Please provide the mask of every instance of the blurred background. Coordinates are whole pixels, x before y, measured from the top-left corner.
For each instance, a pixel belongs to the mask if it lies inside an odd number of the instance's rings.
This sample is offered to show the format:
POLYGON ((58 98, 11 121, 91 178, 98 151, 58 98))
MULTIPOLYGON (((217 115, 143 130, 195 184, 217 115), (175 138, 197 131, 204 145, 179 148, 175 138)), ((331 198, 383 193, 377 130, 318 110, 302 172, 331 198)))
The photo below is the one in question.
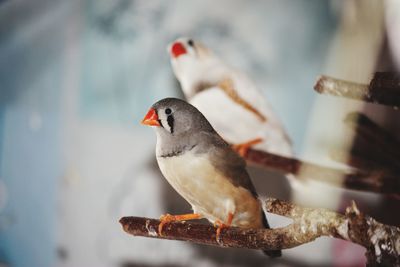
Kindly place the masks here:
MULTIPOLYGON (((177 37, 190 36, 204 43, 228 63, 246 72, 255 82, 278 114, 293 142, 296 156, 325 165, 340 166, 331 156, 332 149, 345 148, 352 144, 354 134, 343 126, 343 119, 350 111, 359 110, 398 137, 400 130, 399 112, 382 106, 316 94, 312 88, 319 74, 324 74, 354 82, 368 83, 375 71, 394 71, 400 68, 400 2, 368 0, 325 1, 315 0, 254 1, 236 0, 211 1, 81 0, 62 1, 46 0, 1 0, 0 5, 0 266, 77 266, 361 266, 365 265, 362 247, 324 237, 304 246, 284 251, 283 259, 271 261, 258 251, 215 248, 175 241, 135 238, 124 233, 118 222, 120 217, 130 215, 158 218, 162 213, 181 213, 189 211, 189 205, 176 194, 159 172, 154 155, 156 137, 152 130, 139 124, 151 104, 166 96, 182 97, 179 85, 172 72, 166 47, 177 37)), ((362 209, 384 222, 399 225, 398 202, 394 204, 375 194, 349 192, 317 183, 299 202, 341 210, 354 198, 358 201, 362 209)), ((258 191, 271 196, 290 199, 290 189, 283 176, 252 168, 251 172, 258 191)), ((272 226, 279 226, 283 219, 271 215, 272 226)))

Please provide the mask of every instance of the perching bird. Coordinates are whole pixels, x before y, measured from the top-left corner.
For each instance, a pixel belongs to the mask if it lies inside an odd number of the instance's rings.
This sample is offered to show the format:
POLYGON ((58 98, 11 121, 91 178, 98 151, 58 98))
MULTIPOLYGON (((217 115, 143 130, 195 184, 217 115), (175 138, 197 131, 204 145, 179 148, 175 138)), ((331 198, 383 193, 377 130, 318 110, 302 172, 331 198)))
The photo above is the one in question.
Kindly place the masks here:
MULTIPOLYGON (((143 124, 155 127, 157 137, 156 152, 157 161, 163 175, 178 193, 191 204, 194 214, 174 215, 166 214, 160 218, 159 234, 162 234, 163 224, 173 221, 198 219, 205 218, 218 226, 216 237, 219 242, 221 229, 231 226, 246 228, 270 228, 263 211, 255 189, 245 168, 245 162, 218 134, 199 110, 185 101, 174 98, 167 98, 157 102, 152 106, 143 120, 143 124)), ((265 251, 268 256, 276 257, 281 255, 281 250, 265 251)))
POLYGON ((174 73, 179 82, 188 101, 202 112, 216 130, 228 143, 236 145, 237 149, 241 155, 245 155, 250 146, 262 150, 286 156, 292 156, 292 148, 291 143, 282 125, 261 93, 250 79, 243 73, 227 65, 222 61, 210 50, 202 44, 189 38, 180 38, 170 44, 168 48, 174 73))

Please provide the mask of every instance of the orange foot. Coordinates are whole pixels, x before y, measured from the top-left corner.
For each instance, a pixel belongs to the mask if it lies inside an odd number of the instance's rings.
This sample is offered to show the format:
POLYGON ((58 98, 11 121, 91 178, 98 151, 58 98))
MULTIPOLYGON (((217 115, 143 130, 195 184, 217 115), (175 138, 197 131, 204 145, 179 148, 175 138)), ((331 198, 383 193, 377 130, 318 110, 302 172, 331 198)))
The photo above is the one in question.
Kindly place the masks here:
POLYGON ((229 212, 227 221, 228 222, 224 223, 218 220, 216 222, 215 220, 214 227, 218 227, 216 231, 216 240, 219 244, 221 242, 220 238, 221 230, 230 227, 233 219, 233 214, 229 212))
POLYGON ((202 215, 194 213, 192 214, 175 215, 165 214, 160 217, 160 221, 161 221, 158 227, 158 232, 159 236, 162 236, 162 230, 165 224, 170 222, 179 221, 184 221, 189 220, 200 219, 202 215))
POLYGON ((264 140, 261 138, 258 138, 251 140, 245 143, 237 144, 238 145, 233 145, 232 147, 237 153, 243 157, 245 157, 247 154, 250 147, 257 144, 262 142, 264 140))

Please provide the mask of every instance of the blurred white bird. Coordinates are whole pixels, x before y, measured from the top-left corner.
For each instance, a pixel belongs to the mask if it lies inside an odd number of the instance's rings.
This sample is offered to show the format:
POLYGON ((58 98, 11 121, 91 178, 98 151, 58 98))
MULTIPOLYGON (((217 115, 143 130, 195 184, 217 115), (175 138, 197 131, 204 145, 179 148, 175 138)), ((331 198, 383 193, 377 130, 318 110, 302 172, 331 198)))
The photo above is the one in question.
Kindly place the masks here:
MULTIPOLYGON (((190 103, 202 112, 213 127, 228 143, 235 144, 239 153, 243 156, 249 147, 289 157, 293 156, 292 144, 281 123, 264 96, 246 74, 227 65, 205 46, 199 42, 188 38, 183 37, 176 40, 168 46, 173 71, 180 84, 185 96, 190 103)), ((290 184, 292 201, 305 205, 313 205, 325 197, 326 190, 323 185, 316 184, 312 181, 297 179, 292 173, 285 174, 290 184)), ((293 250, 286 254, 298 260, 299 254, 305 255, 299 250, 293 250)), ((282 225, 288 223, 281 217, 274 217, 278 225, 282 225)), ((309 254, 310 259, 316 256, 309 254)))
POLYGON ((292 156, 292 145, 281 123, 262 94, 245 74, 229 66, 222 61, 209 49, 202 44, 189 38, 182 37, 170 44, 168 48, 174 73, 180 84, 187 100, 201 111, 220 135, 229 143, 234 144, 239 153, 244 156, 250 146, 254 148, 286 156, 292 156))

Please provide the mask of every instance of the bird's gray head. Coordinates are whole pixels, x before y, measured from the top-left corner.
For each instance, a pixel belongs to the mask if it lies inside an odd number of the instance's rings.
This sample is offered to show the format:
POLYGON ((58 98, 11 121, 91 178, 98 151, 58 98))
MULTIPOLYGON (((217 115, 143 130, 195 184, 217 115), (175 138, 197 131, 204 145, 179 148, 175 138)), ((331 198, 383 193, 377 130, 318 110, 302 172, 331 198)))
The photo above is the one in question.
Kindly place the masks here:
POLYGON ((142 121, 142 124, 151 126, 155 126, 158 135, 162 137, 175 138, 179 138, 201 131, 215 132, 210 124, 200 111, 190 104, 182 100, 175 98, 166 98, 154 103, 142 121))

